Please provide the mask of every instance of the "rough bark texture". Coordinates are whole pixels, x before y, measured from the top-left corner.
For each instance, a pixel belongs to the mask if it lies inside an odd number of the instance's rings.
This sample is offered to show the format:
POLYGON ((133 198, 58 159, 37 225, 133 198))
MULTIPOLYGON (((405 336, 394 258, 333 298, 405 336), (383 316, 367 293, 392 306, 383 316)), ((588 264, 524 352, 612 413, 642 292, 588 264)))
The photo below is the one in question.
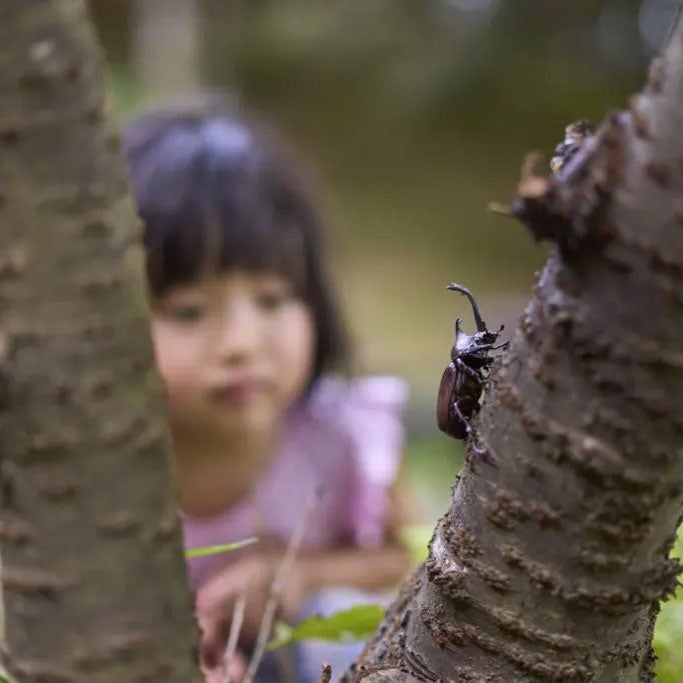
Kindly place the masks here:
POLYGON ((653 62, 645 90, 632 100, 629 110, 609 117, 591 143, 554 179, 527 171, 512 209, 537 238, 549 238, 556 244, 503 362, 495 369, 478 427, 478 446, 487 454, 478 460, 469 444, 469 463, 454 489, 452 507, 436 527, 426 565, 409 583, 346 680, 352 681, 575 681, 630 682, 654 680, 651 636, 659 600, 671 594, 677 584, 678 562, 668 559, 683 501, 683 144, 683 22, 679 24, 664 57, 653 62))
POLYGON ((196 638, 171 487, 162 409, 153 364, 142 285, 138 222, 129 195, 119 138, 107 119, 98 48, 81 0, 0 0, 0 322, 1 378, 0 446, 1 539, 7 635, 3 660, 18 681, 111 683, 153 681, 189 681, 197 678, 192 651, 196 638))

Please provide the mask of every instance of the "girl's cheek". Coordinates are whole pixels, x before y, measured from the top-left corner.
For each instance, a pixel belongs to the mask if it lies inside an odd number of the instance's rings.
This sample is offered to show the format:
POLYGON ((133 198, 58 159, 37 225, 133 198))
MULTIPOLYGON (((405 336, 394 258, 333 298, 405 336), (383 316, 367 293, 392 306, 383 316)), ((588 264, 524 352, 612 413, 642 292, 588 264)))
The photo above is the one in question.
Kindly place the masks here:
POLYGON ((152 326, 152 335, 157 369, 168 390, 185 385, 198 375, 194 367, 189 353, 188 345, 184 344, 177 334, 160 324, 152 326))
POLYGON ((182 352, 177 352, 167 349, 162 349, 157 355, 157 365, 159 373, 168 391, 172 392, 191 390, 196 383, 200 374, 192 362, 182 352))
POLYGON ((308 382, 312 371, 315 342, 314 322, 307 308, 301 307, 287 324, 287 332, 281 338, 288 348, 282 350, 287 358, 282 369, 286 392, 296 395, 301 393, 308 382))

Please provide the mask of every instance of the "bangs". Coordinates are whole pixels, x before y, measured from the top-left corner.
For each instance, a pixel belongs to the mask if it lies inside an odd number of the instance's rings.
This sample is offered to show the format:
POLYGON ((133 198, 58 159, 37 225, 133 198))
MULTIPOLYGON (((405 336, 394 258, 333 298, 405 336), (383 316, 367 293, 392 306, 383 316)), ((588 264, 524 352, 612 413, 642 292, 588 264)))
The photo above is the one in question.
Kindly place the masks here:
POLYGON ((155 297, 161 296, 171 288, 195 280, 205 274, 238 269, 275 272, 289 280, 300 296, 307 298, 305 239, 303 234, 311 220, 307 206, 286 183, 286 176, 261 154, 248 134, 228 122, 217 122, 202 129, 202 135, 177 129, 160 141, 151 157, 155 159, 154 165, 146 168, 144 158, 132 165, 139 211, 146 227, 147 270, 151 293, 155 297))

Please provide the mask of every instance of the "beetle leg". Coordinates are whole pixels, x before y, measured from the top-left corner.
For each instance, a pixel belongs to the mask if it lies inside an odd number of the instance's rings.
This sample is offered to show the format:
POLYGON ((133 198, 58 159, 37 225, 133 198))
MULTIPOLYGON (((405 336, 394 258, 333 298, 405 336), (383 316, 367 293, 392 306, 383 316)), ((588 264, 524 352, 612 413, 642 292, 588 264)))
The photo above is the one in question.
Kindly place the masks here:
POLYGON ((472 467, 475 461, 482 461, 492 466, 497 466, 497 462, 495 457, 486 443, 481 436, 480 431, 475 431, 472 436, 468 444, 471 450, 467 454, 468 457, 471 453, 476 457, 474 458, 465 457, 472 467))
POLYGON ((474 429, 471 425, 468 418, 464 415, 460 409, 458 401, 457 400, 453 402, 453 409, 457 416, 464 426, 466 431, 466 437, 471 437, 474 433, 474 429))
POLYGON ((453 408, 456 415, 463 425, 466 432, 465 438, 469 439, 468 444, 476 456, 475 460, 468 458, 469 454, 466 449, 466 461, 473 470, 475 466, 475 463, 479 458, 486 457, 486 452, 477 445, 476 441, 477 433, 470 423, 468 418, 461 411, 457 401, 453 402, 453 408))
POLYGON ((483 350, 489 350, 493 348, 493 344, 489 343, 487 344, 478 344, 468 347, 467 352, 468 353, 470 353, 483 350))
POLYGON ((474 380, 479 384, 482 385, 484 384, 484 380, 480 373, 469 366, 465 363, 460 358, 456 358, 455 364, 458 369, 466 374, 474 380))
POLYGON ((462 423, 466 431, 466 438, 469 438, 468 445, 471 450, 468 453, 466 450, 466 461, 474 471, 475 463, 479 460, 483 461, 491 465, 496 465, 495 459, 492 456, 487 447, 479 445, 478 440, 479 434, 470 423, 460 409, 457 400, 453 404, 453 408, 458 418, 462 423), (474 460, 469 457, 470 452, 474 454, 475 458, 474 460))
POLYGON ((473 353, 479 351, 487 351, 492 350, 498 348, 492 344, 482 344, 478 345, 473 345, 467 348, 467 353, 473 353))

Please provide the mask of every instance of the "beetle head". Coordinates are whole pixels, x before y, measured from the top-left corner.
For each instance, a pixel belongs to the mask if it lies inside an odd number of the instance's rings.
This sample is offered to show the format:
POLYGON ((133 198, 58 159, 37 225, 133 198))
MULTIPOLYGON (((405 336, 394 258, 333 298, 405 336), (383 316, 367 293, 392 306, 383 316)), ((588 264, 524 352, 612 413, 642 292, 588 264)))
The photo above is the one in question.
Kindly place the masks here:
POLYGON ((454 283, 450 283, 447 288, 453 291, 457 291, 466 296, 469 300, 473 310, 473 314, 477 329, 474 334, 469 334, 464 331, 461 326, 462 320, 457 318, 455 324, 455 343, 452 352, 452 356, 461 355, 470 355, 482 360, 486 358, 488 353, 488 349, 475 350, 484 344, 488 346, 494 344, 499 336, 500 332, 492 332, 488 330, 485 323, 482 318, 473 295, 468 289, 461 285, 454 283), (472 352, 467 350, 472 348, 472 352))

